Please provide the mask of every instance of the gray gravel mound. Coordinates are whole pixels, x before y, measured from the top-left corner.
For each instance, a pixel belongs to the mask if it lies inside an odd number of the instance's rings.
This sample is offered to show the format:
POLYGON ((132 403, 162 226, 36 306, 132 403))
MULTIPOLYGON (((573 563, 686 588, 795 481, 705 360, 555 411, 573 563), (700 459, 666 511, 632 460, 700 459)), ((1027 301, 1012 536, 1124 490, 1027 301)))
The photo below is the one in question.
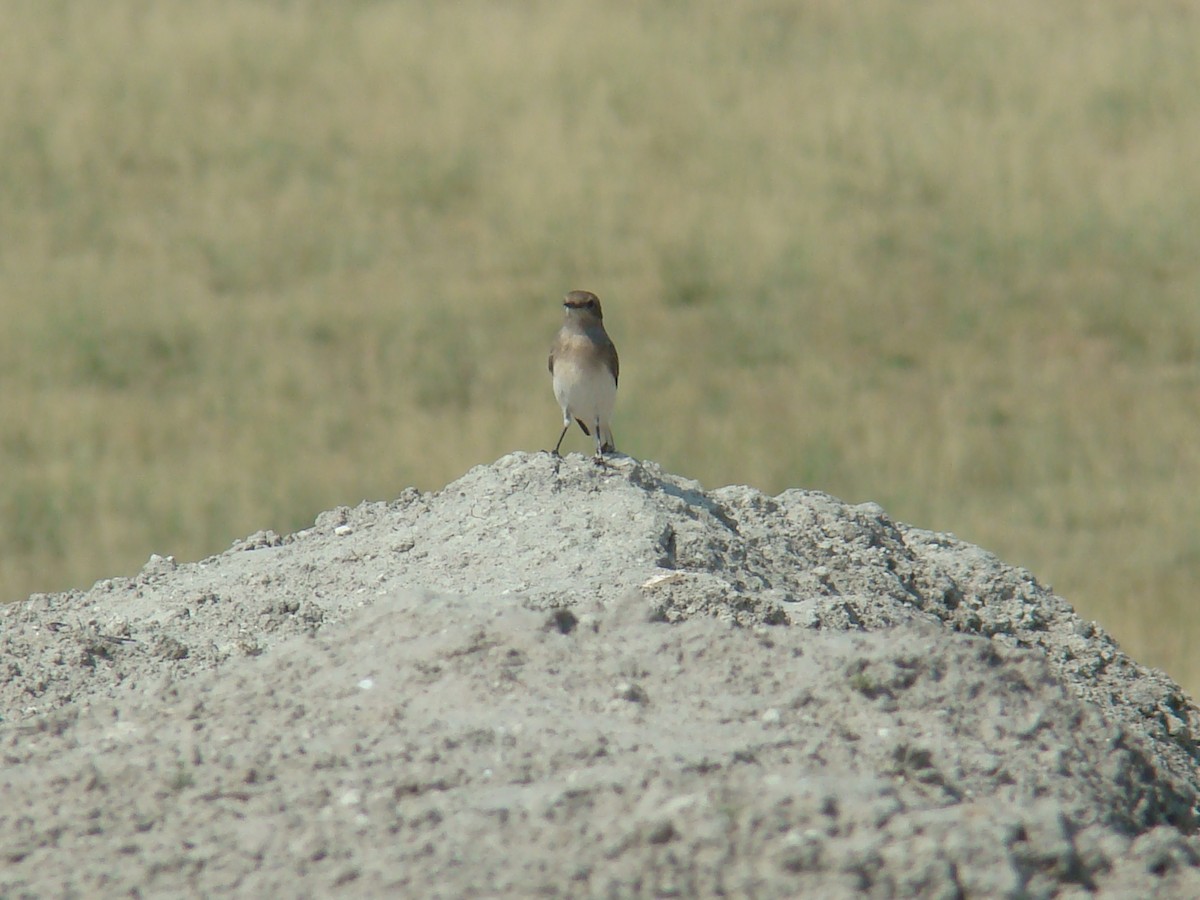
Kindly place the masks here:
POLYGON ((447 896, 1200 897, 1198 709, 1171 680, 1139 665, 1032 576, 967 543, 891 521, 881 509, 796 489, 771 498, 743 486, 713 490, 627 458, 599 468, 585 458, 514 453, 438 491, 331 511, 294 536, 258 533, 220 556, 185 566, 154 556, 138 576, 0 607, 1 895, 447 896))

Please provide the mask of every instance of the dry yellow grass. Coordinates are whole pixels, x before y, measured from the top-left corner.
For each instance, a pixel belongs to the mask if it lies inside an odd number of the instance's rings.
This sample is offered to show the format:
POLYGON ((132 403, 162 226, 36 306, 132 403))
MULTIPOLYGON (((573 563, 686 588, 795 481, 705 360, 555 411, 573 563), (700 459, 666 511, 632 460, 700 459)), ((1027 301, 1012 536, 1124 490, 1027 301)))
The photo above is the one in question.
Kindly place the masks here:
POLYGON ((564 291, 583 286, 601 294, 624 365, 615 431, 621 448, 706 482, 819 488, 851 500, 877 499, 897 518, 971 539, 1034 571, 1143 658, 1200 690, 1200 613, 1192 595, 1200 579, 1200 184, 1200 15, 1192 5, 1090 1, 632 4, 112 3, 97 9, 27 0, 8 4, 0 37, 0 416, 1 595, 11 599, 135 570, 151 551, 196 559, 257 528, 297 529, 325 507, 441 484, 512 449, 546 447, 558 427, 543 361, 564 291))

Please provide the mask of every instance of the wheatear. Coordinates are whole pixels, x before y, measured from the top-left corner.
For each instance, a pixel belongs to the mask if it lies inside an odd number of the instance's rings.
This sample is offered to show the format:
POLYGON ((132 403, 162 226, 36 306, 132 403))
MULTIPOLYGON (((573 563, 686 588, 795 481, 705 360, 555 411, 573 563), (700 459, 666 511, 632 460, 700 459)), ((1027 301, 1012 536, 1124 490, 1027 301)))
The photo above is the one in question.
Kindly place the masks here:
POLYGON ((599 298, 591 292, 576 290, 567 294, 563 303, 565 314, 563 324, 554 341, 548 363, 553 380, 554 393, 563 412, 563 429, 553 452, 556 456, 573 419, 586 435, 594 435, 596 442, 596 461, 602 461, 604 453, 615 451, 611 422, 619 374, 618 354, 603 325, 603 314, 599 298))

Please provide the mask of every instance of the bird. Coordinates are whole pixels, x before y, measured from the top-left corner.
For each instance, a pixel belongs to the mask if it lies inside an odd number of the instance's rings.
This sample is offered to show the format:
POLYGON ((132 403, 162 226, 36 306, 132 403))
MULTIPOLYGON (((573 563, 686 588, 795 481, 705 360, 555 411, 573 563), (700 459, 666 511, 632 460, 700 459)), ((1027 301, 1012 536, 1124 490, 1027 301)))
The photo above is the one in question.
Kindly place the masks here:
POLYGON ((576 421, 586 436, 594 436, 596 443, 595 461, 602 464, 604 452, 612 453, 616 449, 611 427, 611 419, 619 377, 619 360, 616 348, 605 330, 600 300, 593 292, 573 289, 563 300, 564 320, 551 348, 548 365, 552 377, 554 394, 563 412, 563 429, 552 453, 558 457, 561 444, 572 421, 576 421))

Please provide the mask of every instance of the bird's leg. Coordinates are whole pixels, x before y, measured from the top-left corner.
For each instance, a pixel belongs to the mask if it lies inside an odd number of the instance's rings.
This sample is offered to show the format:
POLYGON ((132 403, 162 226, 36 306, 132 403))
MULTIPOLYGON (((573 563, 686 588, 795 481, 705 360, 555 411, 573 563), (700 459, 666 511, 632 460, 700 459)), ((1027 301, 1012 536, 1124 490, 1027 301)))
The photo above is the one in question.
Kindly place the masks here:
POLYGON ((570 421, 568 420, 563 429, 553 451, 550 451, 556 456, 560 456, 559 451, 561 444, 570 425, 570 421))
POLYGON ((596 453, 593 460, 598 464, 604 464, 603 451, 603 444, 601 436, 600 421, 598 416, 595 422, 595 427, 594 431, 596 442, 596 453))

